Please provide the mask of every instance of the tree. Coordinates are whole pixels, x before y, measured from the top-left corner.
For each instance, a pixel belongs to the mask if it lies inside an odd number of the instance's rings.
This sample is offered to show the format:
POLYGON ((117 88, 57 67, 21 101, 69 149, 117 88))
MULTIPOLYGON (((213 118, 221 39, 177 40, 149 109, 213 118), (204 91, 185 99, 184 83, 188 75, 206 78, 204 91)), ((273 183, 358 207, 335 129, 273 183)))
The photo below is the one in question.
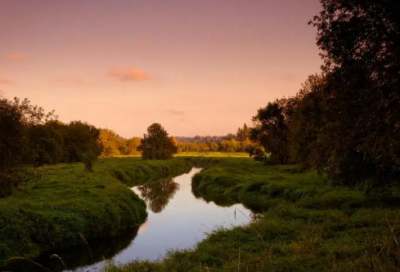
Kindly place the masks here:
POLYGON ((293 113, 288 123, 289 130, 288 139, 288 148, 290 156, 292 162, 299 163, 305 168, 308 169, 313 167, 317 168, 318 163, 326 153, 320 151, 322 141, 321 140, 323 136, 322 129, 326 124, 326 115, 325 110, 327 105, 323 94, 326 83, 326 77, 323 75, 310 75, 295 98, 296 101, 296 105, 293 110, 293 113))
POLYGON ((103 147, 99 139, 100 130, 92 125, 79 121, 73 121, 67 125, 59 124, 55 124, 63 137, 64 141, 64 155, 63 162, 82 162, 83 154, 87 154, 89 153, 93 156, 97 158, 103 151, 103 147))
POLYGON ((101 154, 102 157, 110 157, 114 155, 120 155, 120 147, 119 143, 117 139, 117 135, 114 131, 107 129, 100 129, 98 138, 103 147, 103 151, 101 154))
POLYGON ((218 144, 214 142, 210 142, 212 143, 209 143, 209 150, 213 152, 219 151, 218 150, 219 147, 218 144))
POLYGON ((176 152, 177 154, 177 147, 172 139, 168 135, 165 129, 158 123, 155 123, 148 127, 147 132, 144 136, 142 140, 140 145, 138 146, 138 150, 142 152, 142 159, 151 159, 162 160, 171 159, 176 152))
POLYGON ((135 137, 126 141, 127 149, 127 154, 125 155, 134 155, 139 153, 139 151, 137 149, 140 144, 141 140, 140 138, 136 137, 135 137))
POLYGON ((28 99, 21 100, 15 97, 13 101, 0 97, 0 186, 0 197, 5 197, 11 195, 14 189, 21 183, 37 178, 37 172, 28 166, 34 162, 34 153, 31 147, 29 137, 29 129, 33 126, 38 126, 51 119, 55 118, 53 112, 47 113, 40 107, 31 105, 28 99))
POLYGON ((248 124, 244 124, 242 129, 239 126, 236 137, 238 141, 245 141, 250 135, 250 130, 247 125, 248 124))
POLYGON ((285 108, 286 102, 283 98, 283 100, 278 100, 273 103, 270 103, 264 108, 259 109, 257 115, 253 116, 254 127, 250 131, 250 140, 262 147, 265 152, 270 154, 269 158, 272 163, 276 163, 285 164, 289 163, 289 157, 287 145, 288 130, 287 121, 288 114, 285 108))
POLYGON ((322 51, 321 55, 324 60, 323 71, 327 74, 326 83, 322 96, 326 100, 324 112, 325 124, 320 130, 318 140, 320 143, 317 152, 324 152, 324 156, 320 157, 317 162, 317 169, 328 174, 335 184, 355 185, 366 180, 374 187, 385 187, 400 178, 400 69, 400 5, 398 0, 321 0, 323 10, 310 23, 318 29, 317 44, 322 51))
POLYGON ((54 164, 61 162, 63 155, 63 148, 64 142, 62 136, 50 123, 47 123, 43 125, 35 125, 28 128, 28 134, 30 145, 32 159, 35 165, 54 164))

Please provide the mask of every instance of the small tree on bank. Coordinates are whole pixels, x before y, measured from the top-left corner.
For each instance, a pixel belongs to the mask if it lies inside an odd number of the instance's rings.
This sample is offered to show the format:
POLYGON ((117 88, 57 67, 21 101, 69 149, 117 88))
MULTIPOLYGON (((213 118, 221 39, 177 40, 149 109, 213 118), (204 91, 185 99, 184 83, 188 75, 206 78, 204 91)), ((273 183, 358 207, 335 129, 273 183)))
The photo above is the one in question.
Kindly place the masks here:
POLYGON ((172 138, 168 136, 168 134, 164 128, 158 123, 155 123, 148 127, 147 132, 141 142, 137 149, 142 152, 142 159, 149 159, 162 160, 171 159, 178 151, 177 146, 172 138))

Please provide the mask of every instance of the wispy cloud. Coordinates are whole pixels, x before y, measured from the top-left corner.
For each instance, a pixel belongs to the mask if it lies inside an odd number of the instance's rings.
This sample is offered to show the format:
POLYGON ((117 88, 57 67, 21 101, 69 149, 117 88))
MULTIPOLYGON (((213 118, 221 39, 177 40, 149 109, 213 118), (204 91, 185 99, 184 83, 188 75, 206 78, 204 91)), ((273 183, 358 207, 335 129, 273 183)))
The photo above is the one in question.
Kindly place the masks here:
POLYGON ((142 81, 149 80, 149 77, 147 73, 139 69, 133 68, 125 68, 123 69, 111 69, 108 74, 110 76, 122 81, 142 81))
POLYGON ((13 54, 11 55, 7 55, 6 58, 11 60, 18 61, 28 61, 29 59, 28 57, 21 55, 17 54, 13 54))
POLYGON ((296 76, 293 74, 284 74, 283 76, 282 74, 282 79, 283 81, 292 82, 296 80, 296 76))
POLYGON ((187 113, 186 112, 177 110, 169 109, 165 111, 167 112, 174 115, 183 116, 187 113))
POLYGON ((0 77, 0 84, 6 84, 4 85, 9 84, 13 83, 13 82, 9 80, 2 77, 0 77))
POLYGON ((68 77, 57 77, 53 79, 53 82, 69 84, 83 84, 85 83, 84 79, 80 78, 68 77))

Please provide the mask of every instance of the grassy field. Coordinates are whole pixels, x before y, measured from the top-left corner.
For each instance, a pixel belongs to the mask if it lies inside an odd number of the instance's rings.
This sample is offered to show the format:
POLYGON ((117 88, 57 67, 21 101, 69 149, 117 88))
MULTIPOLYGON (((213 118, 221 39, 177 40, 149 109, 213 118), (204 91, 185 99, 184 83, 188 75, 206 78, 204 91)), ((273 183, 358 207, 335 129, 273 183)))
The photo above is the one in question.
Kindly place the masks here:
POLYGON ((217 158, 236 157, 247 158, 249 157, 248 153, 242 152, 183 152, 173 155, 176 157, 198 157, 217 158))
POLYGON ((80 233, 88 240, 115 235, 121 231, 138 227, 147 217, 145 203, 132 192, 128 186, 146 183, 169 176, 177 175, 190 170, 191 166, 186 160, 178 159, 167 161, 144 161, 137 158, 111 158, 107 159, 101 159, 96 163, 93 173, 84 172, 83 164, 62 164, 45 168, 45 173, 41 180, 22 185, 14 195, 0 200, 0 260, 3 261, 12 256, 34 257, 41 251, 62 247, 66 247, 84 243, 80 233))
POLYGON ((146 271, 151 268, 155 271, 335 271, 399 271, 400 249, 399 240, 399 209, 400 201, 398 197, 382 198, 367 197, 361 192, 346 188, 332 188, 324 177, 319 176, 313 172, 301 172, 297 166, 265 166, 245 158, 208 158, 195 157, 187 159, 198 166, 206 166, 205 170, 196 175, 193 181, 193 192, 207 200, 227 205, 239 202, 263 213, 260 218, 252 221, 248 226, 235 228, 230 230, 222 229, 213 232, 193 249, 170 252, 165 259, 155 262, 138 261, 122 266, 109 265, 104 271, 109 272, 146 271))

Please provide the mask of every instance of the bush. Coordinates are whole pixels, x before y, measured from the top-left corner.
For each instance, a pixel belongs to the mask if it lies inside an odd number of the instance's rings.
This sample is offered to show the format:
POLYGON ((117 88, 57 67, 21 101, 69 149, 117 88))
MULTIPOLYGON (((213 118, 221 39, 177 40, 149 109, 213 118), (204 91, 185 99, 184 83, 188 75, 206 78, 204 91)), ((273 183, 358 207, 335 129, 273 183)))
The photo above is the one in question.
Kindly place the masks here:
POLYGON ((85 167, 85 171, 89 172, 93 172, 93 168, 94 164, 97 159, 96 155, 91 151, 90 150, 88 151, 83 153, 82 156, 82 162, 83 162, 85 167))

